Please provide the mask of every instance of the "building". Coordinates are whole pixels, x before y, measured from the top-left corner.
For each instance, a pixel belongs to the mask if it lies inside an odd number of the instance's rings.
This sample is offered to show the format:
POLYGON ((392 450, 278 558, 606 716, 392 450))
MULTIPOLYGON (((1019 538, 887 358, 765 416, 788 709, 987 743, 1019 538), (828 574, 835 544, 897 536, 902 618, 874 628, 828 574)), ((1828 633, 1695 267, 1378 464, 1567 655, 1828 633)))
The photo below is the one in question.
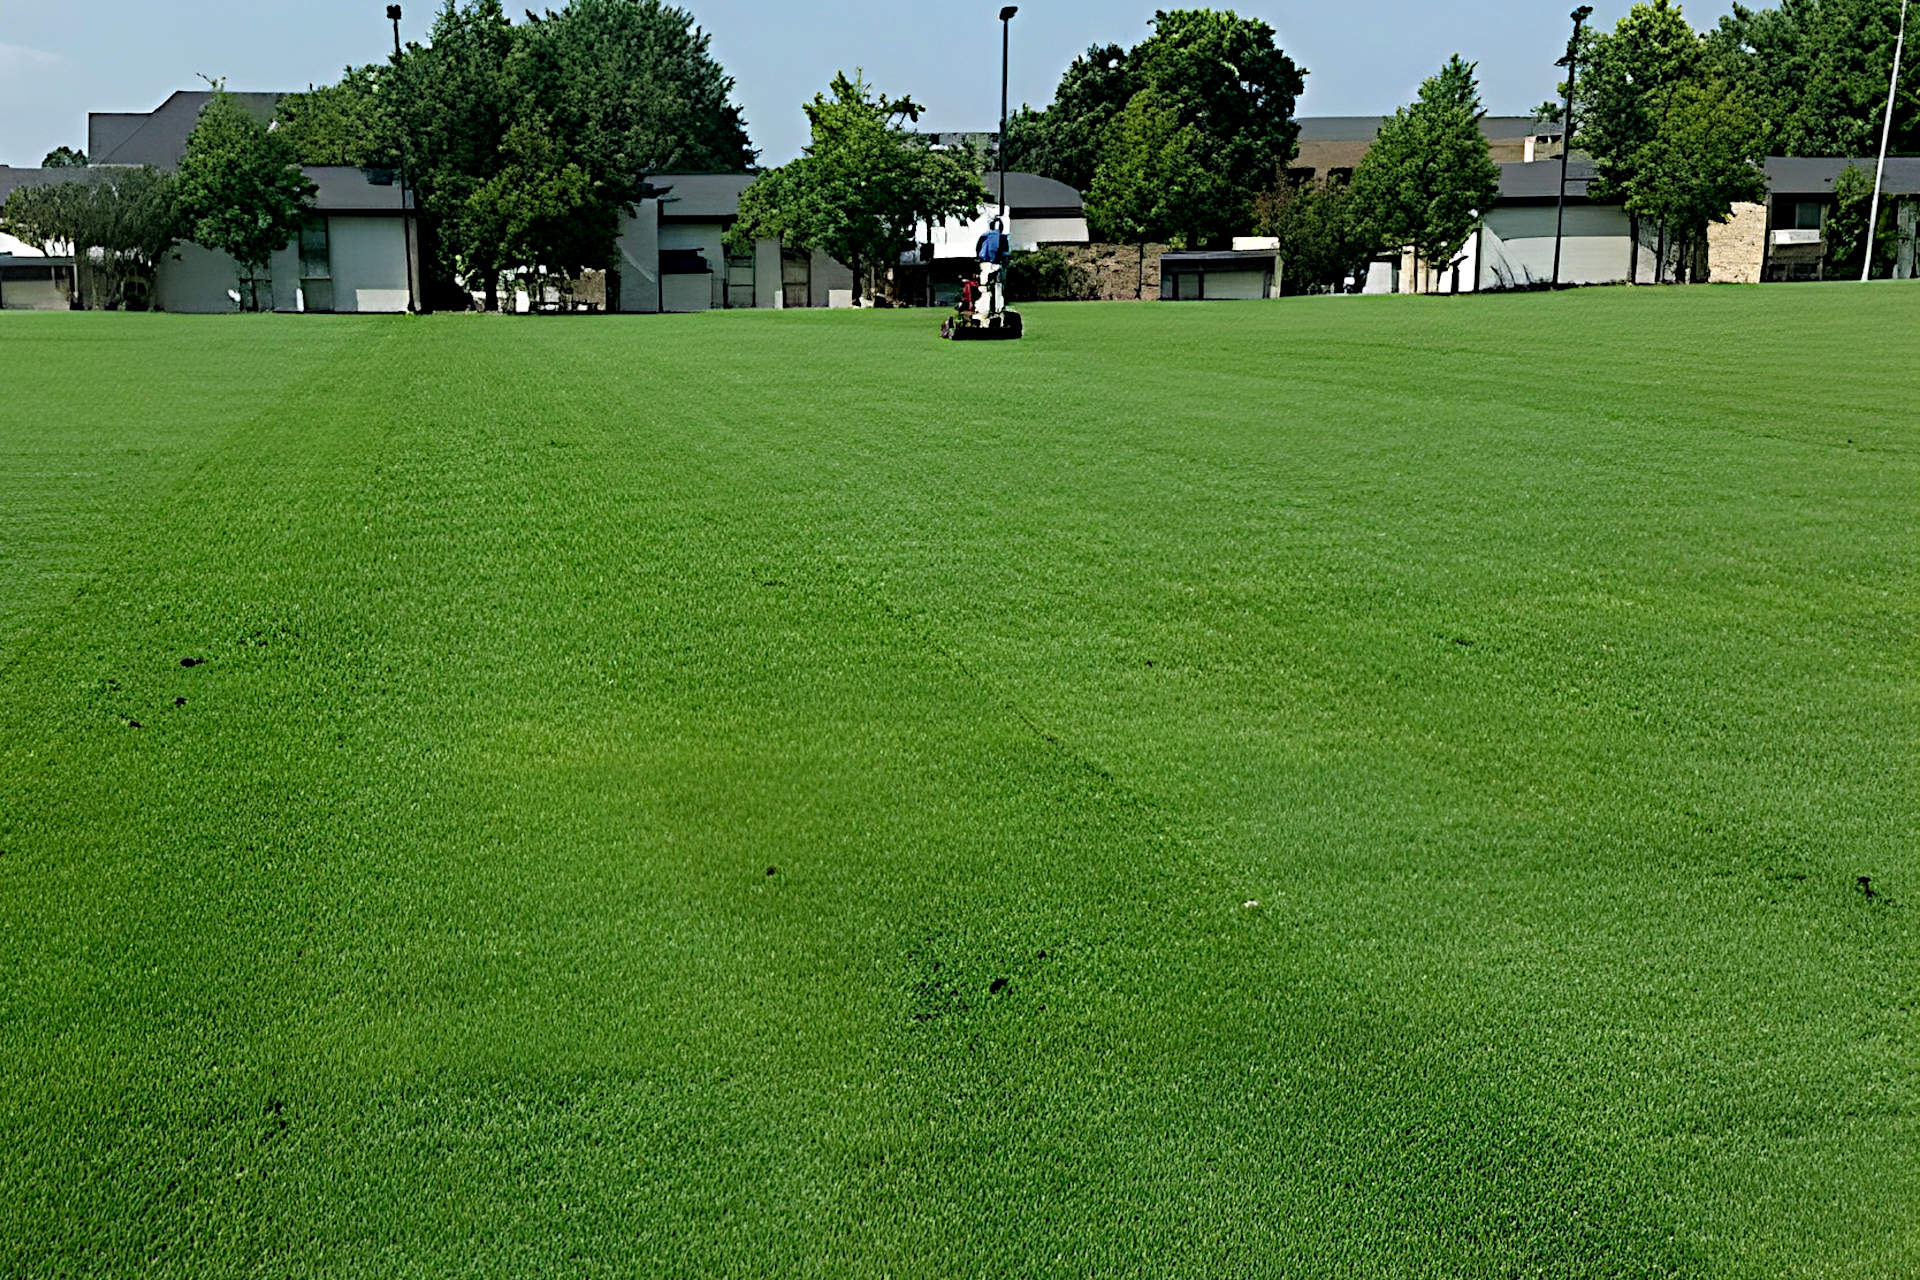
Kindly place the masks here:
MULTIPOLYGON (((1066 183, 1029 173, 1009 171, 1005 176, 1006 230, 1014 252, 1026 252, 1052 245, 1085 245, 1091 241, 1081 194, 1066 183)), ((925 300, 934 305, 950 305, 957 296, 961 280, 975 271, 978 241, 1001 211, 1000 174, 992 170, 984 175, 986 201, 971 218, 920 222, 915 229, 919 244, 912 264, 924 269, 916 281, 928 292, 925 300)))
MULTIPOLYGON (((419 242, 410 225, 412 218, 393 170, 322 166, 302 170, 318 189, 300 233, 272 258, 267 274, 254 283, 261 306, 283 311, 404 312, 418 283, 419 242)), ((212 93, 181 90, 149 113, 90 113, 87 169, 0 169, 0 199, 19 186, 83 180, 88 173, 118 167, 148 166, 172 172, 184 156, 187 141, 212 93)), ((241 287, 238 264, 228 255, 183 241, 158 262, 151 305, 163 311, 213 313, 240 310, 241 287)), ((13 241, 0 242, 0 307, 66 307, 73 260, 45 259, 13 241)), ((241 108, 269 121, 281 95, 273 93, 233 94, 241 108)))
MULTIPOLYGON (((1349 180, 1389 117, 1375 116, 1299 117, 1298 153, 1289 169, 1289 177, 1296 182, 1349 180)), ((1523 116, 1484 116, 1480 123, 1494 160, 1509 163, 1525 163, 1558 156, 1564 132, 1558 122, 1538 122, 1523 116)))
MULTIPOLYGON (((414 218, 393 170, 327 166, 303 169, 318 189, 310 215, 298 236, 272 258, 260 301, 278 311, 404 312, 419 286, 419 238, 410 225, 414 218)), ((148 165, 173 171, 184 156, 187 140, 212 94, 204 91, 178 91, 149 113, 91 113, 88 124, 88 151, 92 167, 148 165)), ((230 256, 183 242, 160 262, 154 284, 155 309, 178 312, 225 312, 240 309, 239 267, 230 256)), ((241 109, 270 122, 281 93, 239 93, 232 95, 241 109)))
POLYGON ((1277 253, 1278 241, 1270 237, 1237 237, 1231 250, 1197 251, 1167 251, 1160 256, 1160 299, 1170 301, 1238 300, 1270 299, 1280 296, 1282 264, 1277 253))
POLYGON ((772 239, 757 241, 751 253, 729 255, 724 239, 738 217, 740 198, 756 174, 657 174, 648 176, 633 215, 623 217, 618 245, 617 286, 610 290, 608 310, 630 313, 695 312, 727 308, 825 307, 852 296, 852 270, 824 254, 789 251, 772 239))
MULTIPOLYGON (((9 235, 0 232, 0 309, 19 310, 66 310, 71 292, 74 262, 71 256, 50 255, 9 235)), ((12 191, 23 186, 40 185, 72 178, 76 171, 72 169, 22 169, 0 166, 0 205, 4 205, 12 191)))
MULTIPOLYGON (((1746 216, 1747 226, 1764 234, 1737 239, 1723 235, 1721 252, 1712 265, 1713 278, 1750 277, 1768 281, 1820 279, 1828 277, 1828 224, 1833 214, 1835 182, 1850 165, 1871 176, 1875 173, 1876 158, 1772 158, 1766 161, 1768 196, 1765 206, 1748 206, 1735 217, 1746 216)), ((1882 180, 1882 216, 1891 219, 1896 239, 1892 278, 1909 280, 1920 276, 1920 263, 1916 263, 1916 245, 1920 232, 1920 157, 1889 157, 1882 180)))
MULTIPOLYGON (((1501 164, 1499 197, 1463 250, 1463 291, 1523 288, 1547 284, 1553 281, 1556 231, 1560 231, 1560 283, 1567 284, 1654 283, 1661 242, 1655 227, 1641 226, 1636 248, 1633 221, 1618 203, 1595 202, 1586 194, 1595 170, 1588 160, 1568 159, 1563 228, 1558 204, 1562 168, 1559 160, 1501 164)), ((1668 244, 1664 276, 1672 277, 1677 246, 1668 244)))

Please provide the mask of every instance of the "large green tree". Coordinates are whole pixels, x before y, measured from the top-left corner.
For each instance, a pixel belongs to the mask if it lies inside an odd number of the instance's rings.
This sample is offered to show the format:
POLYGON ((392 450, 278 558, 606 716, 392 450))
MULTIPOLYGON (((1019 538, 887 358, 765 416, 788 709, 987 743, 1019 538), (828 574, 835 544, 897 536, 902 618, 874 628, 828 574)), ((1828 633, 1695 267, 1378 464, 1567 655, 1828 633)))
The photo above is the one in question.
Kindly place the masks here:
POLYGON ((1085 192, 1091 187, 1104 147, 1107 130, 1142 87, 1128 52, 1119 45, 1095 45, 1073 61, 1063 75, 1050 105, 1042 112, 1024 106, 1009 120, 1007 147, 1008 166, 1054 178, 1085 192))
POLYGON ((178 200, 181 217, 194 243, 230 254, 238 265, 241 306, 248 311, 260 309, 259 285, 273 253, 292 242, 316 189, 299 168, 297 155, 287 141, 243 109, 219 86, 190 134, 178 172, 178 200))
POLYGON ((523 29, 515 70, 518 92, 542 114, 574 163, 611 190, 625 196, 637 191, 647 172, 732 172, 747 169, 755 158, 741 113, 732 100, 734 81, 711 55, 711 38, 686 11, 655 0, 571 0, 563 10, 533 16, 523 29))
POLYGON ((391 67, 377 65, 346 68, 339 82, 281 98, 276 111, 277 130, 293 148, 302 164, 392 167, 400 162, 399 123, 392 108, 391 67))
POLYGON ((1274 187, 1256 199, 1253 224, 1256 234, 1276 237, 1282 265, 1282 290, 1288 294, 1340 291, 1348 277, 1363 277, 1374 247, 1357 218, 1350 186, 1324 181, 1294 182, 1283 175, 1274 187))
POLYGON ((1634 169, 1620 189, 1626 211, 1636 219, 1653 219, 1662 230, 1662 242, 1678 245, 1676 270, 1687 279, 1710 224, 1727 220, 1735 203, 1765 199, 1766 185, 1760 162, 1764 154, 1760 119, 1744 88, 1716 78, 1684 82, 1672 90, 1653 137, 1640 149, 1634 169))
POLYGON ((1672 0, 1652 0, 1635 5, 1610 32, 1588 30, 1581 44, 1575 99, 1575 145, 1592 156, 1596 172, 1588 194, 1597 199, 1620 199, 1641 163, 1641 154, 1661 130, 1678 90, 1701 76, 1705 55, 1701 39, 1672 0))
MULTIPOLYGON (((1755 9, 1738 4, 1708 37, 1707 46, 1719 76, 1743 84, 1755 105, 1768 153, 1795 156, 1833 155, 1863 157, 1878 151, 1899 18, 1900 0, 1785 0, 1776 9, 1755 9)), ((1891 149, 1896 154, 1920 154, 1920 43, 1909 30, 1895 105, 1891 149)))
POLYGON ((1208 219, 1181 228, 1196 244, 1221 240, 1246 227, 1255 194, 1266 189, 1295 153, 1298 129, 1293 113, 1307 74, 1277 47, 1275 30, 1266 22, 1221 10, 1187 9, 1155 13, 1152 34, 1132 50, 1096 45, 1070 65, 1045 111, 1024 110, 1009 123, 1009 162, 1091 192, 1109 154, 1138 157, 1138 147, 1111 150, 1111 133, 1142 91, 1152 89, 1155 112, 1171 104, 1182 127, 1192 126, 1189 144, 1192 157, 1218 179, 1218 189, 1208 200, 1208 219))
MULTIPOLYGON (((1871 214, 1874 178, 1869 168, 1849 164, 1837 177, 1834 186, 1834 206, 1825 228, 1828 245, 1825 272, 1829 278, 1855 279, 1859 277, 1867 249, 1867 223, 1871 214)), ((1889 275, 1898 251, 1899 237, 1895 210, 1889 202, 1883 202, 1873 237, 1873 276, 1889 275)))
POLYGON ((917 218, 973 218, 983 206, 986 192, 970 153, 934 151, 905 125, 918 117, 921 108, 909 98, 886 99, 859 78, 837 73, 827 94, 818 94, 806 107, 812 137, 801 158, 762 174, 743 193, 736 223, 729 234, 729 247, 742 251, 758 239, 772 238, 799 249, 823 252, 853 268, 855 301, 862 295, 864 269, 890 262, 910 243, 917 218))
POLYGON ((1479 123, 1482 116, 1474 65, 1454 54, 1438 74, 1425 80, 1416 101, 1387 120, 1353 176, 1351 194, 1353 216, 1377 252, 1413 251, 1418 281, 1420 268, 1440 269, 1453 259, 1499 191, 1499 172, 1479 123))
POLYGON ((499 0, 444 0, 425 45, 409 44, 392 75, 394 111, 403 135, 403 159, 418 202, 432 224, 440 271, 465 287, 479 287, 490 310, 498 309, 500 276, 509 258, 494 233, 498 223, 468 221, 471 198, 504 167, 502 148, 519 102, 511 67, 516 35, 499 0))
POLYGON ((505 164, 469 197, 461 219, 468 235, 499 246, 502 261, 531 270, 538 285, 551 278, 565 290, 589 267, 604 266, 612 257, 617 236, 616 207, 581 165, 568 159, 552 129, 528 118, 510 128, 501 148, 505 164))
POLYGON ((70 181, 17 188, 0 209, 0 228, 51 256, 72 256, 75 260, 78 295, 69 301, 96 309, 144 308, 150 300, 153 276, 160 258, 179 241, 183 232, 176 177, 155 168, 116 167, 91 170, 70 181))
POLYGON ((1133 242, 1165 241, 1184 247, 1196 247, 1222 219, 1222 208, 1233 202, 1223 176, 1207 165, 1204 144, 1197 126, 1182 122, 1179 104, 1154 89, 1142 89, 1110 127, 1094 182, 1086 198, 1086 215, 1095 238, 1133 242))

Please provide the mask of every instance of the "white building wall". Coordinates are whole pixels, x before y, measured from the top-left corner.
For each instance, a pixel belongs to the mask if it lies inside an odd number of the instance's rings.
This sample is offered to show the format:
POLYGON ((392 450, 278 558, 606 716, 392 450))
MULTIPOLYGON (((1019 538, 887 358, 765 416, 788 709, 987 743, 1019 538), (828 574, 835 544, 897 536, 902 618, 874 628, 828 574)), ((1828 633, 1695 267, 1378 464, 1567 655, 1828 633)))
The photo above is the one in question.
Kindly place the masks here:
POLYGON ((162 258, 156 269, 154 294, 157 310, 178 313, 219 314, 237 311, 239 301, 236 264, 230 256, 189 243, 181 243, 162 258))
MULTIPOLYGON (((1556 213, 1552 205, 1497 207, 1485 216, 1476 283, 1479 289, 1512 287, 1552 280, 1556 213)), ((1632 250, 1630 220, 1618 206, 1568 205, 1562 242, 1560 278, 1562 283, 1587 284, 1626 282, 1632 250)), ((1642 276, 1651 280, 1650 253, 1641 254, 1642 276)))
MULTIPOLYGON (((976 256, 979 237, 988 230, 992 218, 998 215, 998 206, 988 206, 972 219, 964 221, 954 220, 930 225, 924 221, 916 224, 916 236, 923 242, 932 242, 936 259, 958 258, 971 259, 976 256)), ((1090 236, 1085 218, 1041 218, 1010 216, 1008 234, 1016 251, 1030 251, 1045 243, 1090 243, 1090 236)))
MULTIPOLYGON (((725 273, 724 226, 720 222, 668 223, 660 225, 658 250, 697 250, 713 270, 709 305, 716 308, 724 306, 725 273)), ((676 310, 671 305, 666 310, 676 310)))
POLYGON ((304 311, 304 303, 301 295, 300 264, 297 239, 274 254, 268 263, 272 279, 272 309, 281 312, 304 311))
POLYGON ((777 240, 763 239, 755 242, 754 293, 754 305, 756 309, 773 309, 781 306, 782 294, 781 282, 782 277, 780 244, 777 240))
POLYGON ((1043 244, 1066 243, 1090 243, 1090 235, 1085 217, 1068 218, 1020 218, 1015 220, 1013 231, 1014 248, 1022 250, 1031 250, 1043 244))
POLYGON ((622 218, 618 247, 617 269, 620 276, 620 310, 625 313, 653 313, 661 310, 661 278, 659 274, 659 245, 658 200, 639 201, 635 216, 622 218))
POLYGON ((662 309, 671 313, 702 312, 712 309, 713 303, 711 283, 714 277, 708 274, 668 274, 662 276, 662 309))
POLYGON ((68 310, 68 305, 64 285, 57 280, 9 281, 0 284, 0 306, 8 310, 68 310))
POLYGON ((851 291, 853 284, 853 274, 851 269, 821 252, 816 251, 812 255, 809 305, 815 307, 826 307, 830 305, 830 293, 837 291, 851 291))
MULTIPOLYGON (((340 312, 379 313, 406 312, 409 297, 405 253, 405 232, 400 218, 335 216, 328 219, 329 246, 335 310, 340 312)), ((289 268, 296 286, 298 278, 297 255, 289 268)))

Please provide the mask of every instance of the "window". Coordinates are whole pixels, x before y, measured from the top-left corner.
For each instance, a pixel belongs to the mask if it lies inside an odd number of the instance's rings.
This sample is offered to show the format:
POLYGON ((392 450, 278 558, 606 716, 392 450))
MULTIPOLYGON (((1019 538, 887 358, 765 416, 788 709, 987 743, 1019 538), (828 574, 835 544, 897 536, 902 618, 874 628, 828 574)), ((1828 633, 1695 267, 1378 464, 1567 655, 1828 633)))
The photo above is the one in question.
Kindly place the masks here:
POLYGON ((1287 169, 1287 178, 1290 185, 1296 186, 1303 186, 1313 181, 1316 175, 1316 169, 1312 167, 1295 167, 1287 169))
POLYGON ((726 293, 724 304, 727 308, 752 308, 755 304, 755 256, 750 253, 745 255, 730 254, 726 255, 726 293))
POLYGON ((1793 205, 1793 228, 1803 230, 1820 230, 1823 224, 1824 201, 1816 200, 1796 200, 1793 205))
POLYGON ((303 221, 298 239, 303 310, 315 312, 328 312, 333 310, 329 231, 327 219, 322 216, 310 216, 303 221))

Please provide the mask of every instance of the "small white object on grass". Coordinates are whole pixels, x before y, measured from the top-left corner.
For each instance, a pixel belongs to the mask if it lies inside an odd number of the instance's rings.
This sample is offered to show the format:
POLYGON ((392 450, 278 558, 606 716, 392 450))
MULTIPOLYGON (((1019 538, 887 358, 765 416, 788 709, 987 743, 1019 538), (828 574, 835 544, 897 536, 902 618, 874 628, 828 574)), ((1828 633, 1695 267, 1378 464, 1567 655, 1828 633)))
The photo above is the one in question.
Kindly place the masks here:
POLYGON ((1243 909, 1253 909, 1257 908, 1261 905, 1258 900, 1247 900, 1243 905, 1243 909))

